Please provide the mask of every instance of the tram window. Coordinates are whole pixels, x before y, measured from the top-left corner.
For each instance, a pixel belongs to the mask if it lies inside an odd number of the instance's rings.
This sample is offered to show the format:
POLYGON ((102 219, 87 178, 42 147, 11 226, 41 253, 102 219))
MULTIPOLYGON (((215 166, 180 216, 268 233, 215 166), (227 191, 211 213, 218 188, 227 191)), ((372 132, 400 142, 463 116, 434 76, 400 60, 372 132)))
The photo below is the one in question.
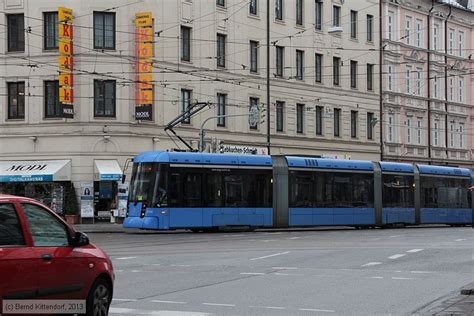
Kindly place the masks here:
POLYGON ((201 181, 202 175, 199 173, 190 172, 184 174, 182 179, 183 183, 183 206, 188 207, 202 207, 201 192, 202 185, 201 181))
POLYGON ((209 171, 206 175, 206 182, 204 195, 205 197, 205 205, 209 207, 221 207, 223 203, 222 202, 223 195, 222 180, 222 173, 218 172, 209 171))
POLYGON ((428 208, 470 208, 470 195, 468 190, 469 184, 469 180, 465 179, 461 179, 437 177, 429 177, 425 176, 421 178, 421 207, 428 208))
POLYGON ((311 172, 292 172, 290 181, 291 185, 290 207, 313 207, 313 177, 311 172))
POLYGON ((384 174, 382 177, 383 184, 382 195, 383 203, 383 207, 391 207, 410 208, 414 207, 414 176, 396 175, 384 174))
POLYGON ((168 205, 171 207, 180 207, 182 206, 180 198, 181 192, 180 177, 180 173, 176 172, 170 172, 169 175, 167 192, 168 198, 168 205))
POLYGON ((225 189, 225 207, 240 207, 242 204, 242 193, 243 189, 242 176, 235 174, 229 174, 224 177, 225 189))

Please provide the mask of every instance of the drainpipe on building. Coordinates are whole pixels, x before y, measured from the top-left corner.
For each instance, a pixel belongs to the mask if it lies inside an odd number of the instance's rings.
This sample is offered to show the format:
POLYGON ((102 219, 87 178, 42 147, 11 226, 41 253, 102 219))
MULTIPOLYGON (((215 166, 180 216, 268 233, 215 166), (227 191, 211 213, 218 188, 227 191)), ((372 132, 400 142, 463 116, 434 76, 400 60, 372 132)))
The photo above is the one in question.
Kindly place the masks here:
POLYGON ((427 131, 428 137, 428 163, 430 164, 432 163, 431 144, 431 77, 430 79, 431 73, 430 69, 431 63, 431 25, 430 27, 431 21, 431 14, 434 8, 435 0, 432 0, 432 5, 429 11, 427 18, 427 28, 428 32, 427 39, 427 93, 427 107, 428 127, 427 131))
POLYGON ((384 31, 382 18, 383 16, 383 5, 384 1, 379 1, 379 104, 380 102, 379 109, 379 121, 380 127, 379 125, 380 135, 380 161, 383 161, 384 157, 384 152, 383 119, 383 83, 382 79, 383 75, 383 53, 384 49, 383 42, 383 31, 384 31))
POLYGON ((446 164, 448 164, 449 156, 448 135, 448 56, 447 58, 448 52, 448 48, 447 50, 448 42, 447 38, 448 36, 448 20, 450 17, 452 13, 452 8, 453 7, 449 6, 449 12, 445 20, 445 42, 444 40, 445 48, 444 65, 445 71, 445 135, 446 157, 446 164))

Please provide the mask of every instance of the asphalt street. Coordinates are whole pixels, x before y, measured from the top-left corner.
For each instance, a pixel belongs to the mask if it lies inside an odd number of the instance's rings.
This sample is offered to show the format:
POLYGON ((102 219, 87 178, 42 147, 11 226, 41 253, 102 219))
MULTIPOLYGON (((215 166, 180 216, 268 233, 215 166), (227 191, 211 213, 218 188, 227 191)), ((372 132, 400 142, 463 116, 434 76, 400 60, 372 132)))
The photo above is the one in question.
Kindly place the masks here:
POLYGON ((463 286, 474 281, 474 232, 472 228, 431 227, 419 228, 354 230, 350 229, 325 229, 292 231, 240 232, 204 234, 182 233, 130 234, 89 234, 92 241, 107 251, 113 261, 116 275, 114 299, 111 308, 111 315, 332 315, 396 315, 420 313, 424 306, 458 291, 463 286))

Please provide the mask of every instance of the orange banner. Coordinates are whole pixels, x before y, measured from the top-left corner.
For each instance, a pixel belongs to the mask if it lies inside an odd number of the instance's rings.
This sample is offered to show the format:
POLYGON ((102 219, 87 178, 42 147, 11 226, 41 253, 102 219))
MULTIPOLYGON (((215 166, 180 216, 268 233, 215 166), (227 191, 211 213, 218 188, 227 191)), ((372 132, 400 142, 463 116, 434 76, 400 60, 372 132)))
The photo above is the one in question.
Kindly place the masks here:
POLYGON ((73 85, 73 78, 72 74, 64 73, 60 73, 59 78, 59 85, 62 86, 72 87, 73 85))
POLYGON ((136 35, 136 77, 137 81, 136 86, 136 103, 137 107, 136 114, 136 119, 151 119, 152 115, 151 105, 153 104, 153 58, 154 54, 153 31, 153 17, 151 12, 145 12, 141 13, 137 13, 135 17, 136 35))
POLYGON ((70 88, 60 87, 59 91, 59 95, 60 103, 72 104, 73 102, 73 89, 70 88))
POLYGON ((58 27, 59 31, 59 56, 58 60, 60 73, 59 76, 59 97, 60 101, 63 105, 63 117, 68 118, 74 118, 73 101, 73 58, 73 13, 72 9, 62 7, 58 7, 58 17, 59 23, 58 27))

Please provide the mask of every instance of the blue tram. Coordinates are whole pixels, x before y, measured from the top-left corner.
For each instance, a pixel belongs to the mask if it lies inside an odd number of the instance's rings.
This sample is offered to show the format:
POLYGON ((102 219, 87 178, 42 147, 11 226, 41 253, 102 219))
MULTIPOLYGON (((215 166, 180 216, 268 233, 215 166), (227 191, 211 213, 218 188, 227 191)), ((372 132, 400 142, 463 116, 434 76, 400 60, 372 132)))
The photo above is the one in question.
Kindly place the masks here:
POLYGON ((270 228, 325 226, 381 227, 396 224, 410 225, 429 224, 467 225, 473 222, 473 204, 470 191, 471 171, 463 168, 401 163, 327 159, 295 156, 264 156, 171 152, 145 152, 134 158, 127 215, 123 227, 154 230, 189 229, 194 231, 215 229, 220 227, 239 226, 270 228))

